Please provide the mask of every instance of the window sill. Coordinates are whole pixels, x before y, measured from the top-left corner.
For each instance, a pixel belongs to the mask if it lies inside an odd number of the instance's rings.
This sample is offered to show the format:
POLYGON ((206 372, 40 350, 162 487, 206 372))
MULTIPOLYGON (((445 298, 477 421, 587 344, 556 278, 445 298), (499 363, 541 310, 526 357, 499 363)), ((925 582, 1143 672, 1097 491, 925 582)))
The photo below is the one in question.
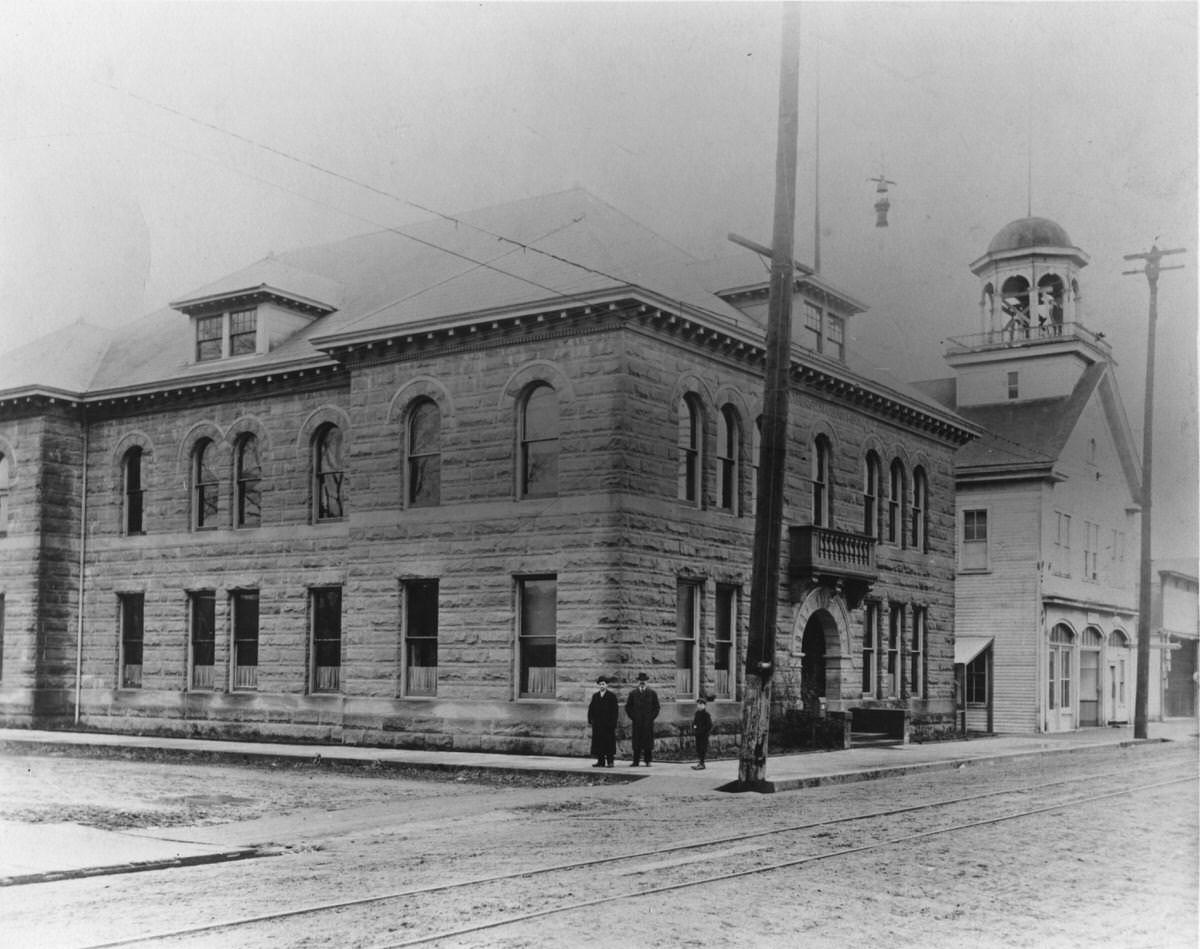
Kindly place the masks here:
POLYGON ((989 574, 992 572, 990 567, 976 568, 968 568, 962 567, 957 570, 960 575, 982 575, 989 574))

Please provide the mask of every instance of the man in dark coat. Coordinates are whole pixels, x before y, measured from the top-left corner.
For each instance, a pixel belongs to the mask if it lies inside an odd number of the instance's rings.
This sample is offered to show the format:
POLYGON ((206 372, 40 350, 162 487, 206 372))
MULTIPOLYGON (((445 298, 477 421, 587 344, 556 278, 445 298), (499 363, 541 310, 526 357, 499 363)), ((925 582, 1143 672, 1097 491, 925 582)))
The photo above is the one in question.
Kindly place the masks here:
POLYGON ((616 695, 608 690, 606 677, 602 676, 597 679, 598 690, 592 696, 588 709, 588 721, 592 728, 591 753, 597 758, 593 767, 613 767, 616 745, 616 729, 619 717, 619 705, 616 695))
POLYGON ((660 703, 655 691, 647 687, 647 677, 644 672, 637 675, 638 685, 630 693, 626 703, 626 711, 632 723, 632 766, 636 768, 643 757, 647 767, 651 766, 653 745, 653 725, 660 711, 660 703))

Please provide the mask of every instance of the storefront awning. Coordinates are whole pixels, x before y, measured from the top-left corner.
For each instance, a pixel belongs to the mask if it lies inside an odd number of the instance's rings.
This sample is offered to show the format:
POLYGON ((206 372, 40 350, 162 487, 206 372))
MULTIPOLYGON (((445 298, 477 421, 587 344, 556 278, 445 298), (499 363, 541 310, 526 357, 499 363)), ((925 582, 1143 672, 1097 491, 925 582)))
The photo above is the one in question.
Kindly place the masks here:
POLYGON ((954 663, 965 665, 971 662, 993 643, 993 637, 958 637, 955 641, 955 650, 954 663))

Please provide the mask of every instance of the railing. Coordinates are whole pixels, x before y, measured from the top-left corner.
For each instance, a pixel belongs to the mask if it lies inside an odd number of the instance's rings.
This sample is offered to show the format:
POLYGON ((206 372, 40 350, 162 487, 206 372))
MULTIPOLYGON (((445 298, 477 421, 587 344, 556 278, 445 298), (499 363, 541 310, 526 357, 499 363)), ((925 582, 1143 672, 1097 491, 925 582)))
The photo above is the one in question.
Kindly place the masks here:
POLYGON ((1032 343, 1052 343, 1070 339, 1082 340, 1105 351, 1110 349, 1102 334, 1092 332, 1080 323, 1046 323, 1039 325, 1027 325, 1014 322, 1005 328, 972 335, 947 339, 946 354, 953 355, 997 348, 1005 348, 1032 343))
POLYGON ((791 551, 790 569, 792 574, 824 574, 874 581, 877 577, 875 554, 876 539, 866 536, 811 525, 795 526, 790 529, 791 551))
POLYGON ((211 665, 197 665, 193 667, 191 688, 195 690, 213 690, 215 685, 215 666, 211 665))
POLYGON ((234 673, 233 688, 236 690, 253 690, 257 688, 257 665, 253 666, 234 666, 234 673))
POLYGON ((314 688, 318 692, 337 692, 340 688, 340 666, 316 666, 314 688))
POLYGON ((409 666, 407 672, 406 693, 411 696, 431 696, 436 694, 437 672, 437 666, 409 666))

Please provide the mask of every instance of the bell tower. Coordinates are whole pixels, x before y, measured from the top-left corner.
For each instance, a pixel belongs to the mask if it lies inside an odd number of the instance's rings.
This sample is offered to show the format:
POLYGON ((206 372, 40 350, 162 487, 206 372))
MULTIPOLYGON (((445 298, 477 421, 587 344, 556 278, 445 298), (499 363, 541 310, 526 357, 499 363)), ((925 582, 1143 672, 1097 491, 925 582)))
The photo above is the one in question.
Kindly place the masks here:
POLYGON ((948 340, 947 361, 957 372, 959 406, 988 404, 1060 396, 1070 392, 1084 369, 1098 361, 1111 361, 1111 351, 1101 336, 1083 327, 1079 273, 1090 261, 1056 222, 1040 217, 1027 217, 1011 221, 994 236, 985 254, 969 265, 981 282, 979 334, 948 340))

